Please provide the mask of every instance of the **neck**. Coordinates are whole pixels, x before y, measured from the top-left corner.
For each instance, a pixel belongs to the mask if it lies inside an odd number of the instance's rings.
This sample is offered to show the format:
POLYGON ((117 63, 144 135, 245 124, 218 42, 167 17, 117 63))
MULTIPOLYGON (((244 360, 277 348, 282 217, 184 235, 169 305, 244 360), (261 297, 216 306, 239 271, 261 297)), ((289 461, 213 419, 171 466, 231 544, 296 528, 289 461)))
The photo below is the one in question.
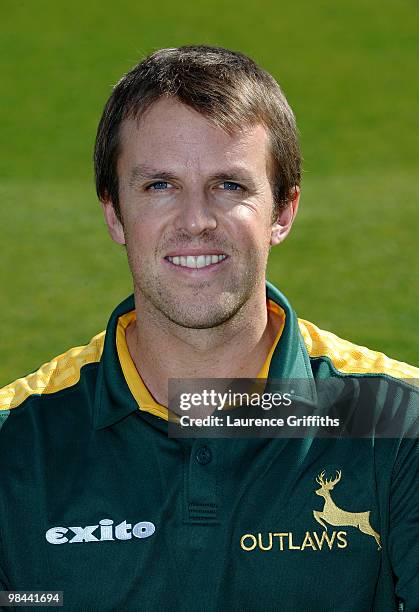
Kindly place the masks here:
POLYGON ((255 297, 244 304, 240 310, 228 321, 217 327, 208 329, 191 329, 182 327, 170 321, 160 312, 155 310, 149 302, 136 292, 135 296, 137 319, 127 330, 127 342, 129 351, 136 367, 144 382, 157 402, 163 405, 168 406, 168 378, 253 378, 257 376, 264 363, 276 336, 277 328, 275 320, 267 315, 265 287, 255 297))

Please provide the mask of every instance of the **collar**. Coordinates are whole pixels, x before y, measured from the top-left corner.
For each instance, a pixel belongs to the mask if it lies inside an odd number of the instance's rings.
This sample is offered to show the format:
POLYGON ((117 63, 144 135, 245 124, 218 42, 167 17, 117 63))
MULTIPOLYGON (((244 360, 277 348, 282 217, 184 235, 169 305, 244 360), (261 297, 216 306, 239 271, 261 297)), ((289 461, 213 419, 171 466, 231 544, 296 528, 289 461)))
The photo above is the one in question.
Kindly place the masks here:
MULTIPOLYGON (((101 429, 112 425, 138 409, 138 405, 126 383, 118 357, 116 345, 116 332, 119 317, 135 308, 134 298, 132 294, 116 307, 111 316, 107 326, 102 357, 99 366, 93 413, 93 425, 95 429, 101 429)), ((317 398, 315 384, 308 354, 298 326, 298 320, 288 301, 275 286, 267 281, 266 286, 266 297, 277 303, 285 313, 285 322, 280 339, 273 353, 268 374, 268 380, 279 379, 290 379, 296 382, 303 381, 296 393, 296 398, 311 404, 316 404, 317 398)))
MULTIPOLYGON (((127 327, 136 320, 136 311, 132 310, 127 313, 119 317, 116 332, 116 345, 119 361, 127 384, 141 411, 146 412, 159 417, 165 421, 169 421, 169 412, 168 408, 158 403, 153 397, 147 388, 138 372, 129 352, 127 344, 126 333, 127 327)), ((275 322, 276 336, 262 367, 257 374, 257 378, 266 380, 268 377, 268 373, 273 353, 280 338, 282 333, 285 320, 284 310, 271 300, 267 300, 266 303, 269 315, 275 317, 275 322)))

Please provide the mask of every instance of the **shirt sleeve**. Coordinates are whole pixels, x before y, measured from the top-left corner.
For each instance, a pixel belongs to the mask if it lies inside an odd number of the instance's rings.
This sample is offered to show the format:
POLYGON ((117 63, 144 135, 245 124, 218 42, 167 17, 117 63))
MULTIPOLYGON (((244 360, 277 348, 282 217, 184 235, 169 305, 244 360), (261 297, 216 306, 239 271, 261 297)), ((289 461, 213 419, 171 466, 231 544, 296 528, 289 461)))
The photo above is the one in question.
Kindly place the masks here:
POLYGON ((390 559, 395 578, 395 592, 400 604, 399 609, 407 612, 419 610, 419 479, 419 442, 415 439, 403 439, 400 444, 397 458, 394 466, 390 499, 389 549, 390 559))
MULTIPOLYGON (((2 569, 0 565, 0 591, 5 591, 10 590, 7 584, 6 578, 2 569)), ((0 604, 0 612, 9 612, 15 609, 13 608, 15 607, 8 607, 10 606, 5 607, 0 604)))

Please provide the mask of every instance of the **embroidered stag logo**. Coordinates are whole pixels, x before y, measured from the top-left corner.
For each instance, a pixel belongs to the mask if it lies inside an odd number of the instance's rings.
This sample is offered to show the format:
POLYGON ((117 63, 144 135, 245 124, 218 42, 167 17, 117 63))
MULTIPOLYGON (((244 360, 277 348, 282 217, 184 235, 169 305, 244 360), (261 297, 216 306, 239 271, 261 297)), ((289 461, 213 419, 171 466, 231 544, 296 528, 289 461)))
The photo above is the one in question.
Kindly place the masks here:
POLYGON ((380 534, 375 531, 370 523, 370 511, 362 512, 351 512, 343 510, 336 505, 331 498, 331 492, 336 484, 341 480, 341 470, 336 471, 336 477, 329 480, 324 479, 325 469, 316 477, 316 481, 321 487, 314 492, 318 495, 324 497, 325 501, 323 511, 313 510, 313 517, 327 530, 326 522, 334 526, 352 526, 356 527, 362 532, 375 538, 379 551, 381 548, 381 541, 380 534))

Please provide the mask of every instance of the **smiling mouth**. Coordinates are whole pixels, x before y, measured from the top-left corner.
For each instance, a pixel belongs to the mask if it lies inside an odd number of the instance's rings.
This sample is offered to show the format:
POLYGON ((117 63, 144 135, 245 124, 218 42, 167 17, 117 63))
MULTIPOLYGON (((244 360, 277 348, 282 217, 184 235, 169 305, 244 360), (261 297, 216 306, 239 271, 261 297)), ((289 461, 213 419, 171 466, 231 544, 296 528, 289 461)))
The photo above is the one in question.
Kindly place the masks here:
POLYGON ((195 256, 191 255, 179 256, 168 256, 164 258, 174 265, 177 266, 193 269, 197 269, 202 268, 219 263, 227 258, 227 255, 223 254, 213 254, 209 255, 199 255, 195 256))

